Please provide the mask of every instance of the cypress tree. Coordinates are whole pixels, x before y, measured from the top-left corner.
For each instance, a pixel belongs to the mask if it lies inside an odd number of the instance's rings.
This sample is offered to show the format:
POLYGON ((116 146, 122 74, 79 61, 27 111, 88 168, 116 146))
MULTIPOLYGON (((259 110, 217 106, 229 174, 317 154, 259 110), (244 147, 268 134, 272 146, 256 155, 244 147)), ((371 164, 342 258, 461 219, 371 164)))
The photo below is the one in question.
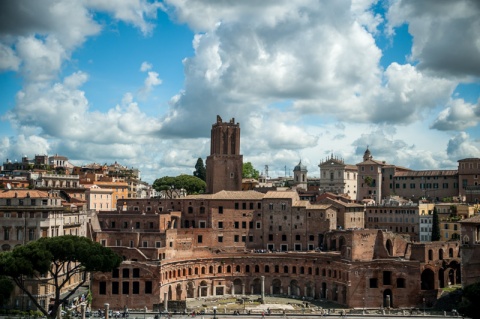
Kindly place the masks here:
POLYGON ((441 237, 440 232, 440 227, 438 215, 436 207, 435 206, 433 211, 432 230, 432 238, 431 236, 432 241, 439 241, 441 237))

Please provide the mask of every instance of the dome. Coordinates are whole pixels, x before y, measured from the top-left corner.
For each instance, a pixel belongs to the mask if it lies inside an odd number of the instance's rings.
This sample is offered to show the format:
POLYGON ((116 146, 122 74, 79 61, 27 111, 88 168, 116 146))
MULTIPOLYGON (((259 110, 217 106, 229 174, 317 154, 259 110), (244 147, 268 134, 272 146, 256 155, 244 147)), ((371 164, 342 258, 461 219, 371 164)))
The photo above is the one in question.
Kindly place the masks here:
POLYGON ((295 167, 293 171, 307 171, 307 169, 305 165, 302 165, 301 160, 300 160, 299 164, 296 166, 295 167))

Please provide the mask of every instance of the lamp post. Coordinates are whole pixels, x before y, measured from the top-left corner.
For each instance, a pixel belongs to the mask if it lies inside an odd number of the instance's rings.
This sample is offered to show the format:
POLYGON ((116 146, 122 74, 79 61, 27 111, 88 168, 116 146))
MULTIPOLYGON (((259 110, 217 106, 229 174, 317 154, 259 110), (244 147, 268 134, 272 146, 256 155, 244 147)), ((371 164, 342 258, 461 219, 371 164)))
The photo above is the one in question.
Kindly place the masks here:
POLYGON ((216 319, 216 315, 217 307, 215 306, 213 306, 213 319, 216 319))
POLYGON ((363 314, 365 314, 365 297, 361 298, 363 299, 363 314))
POLYGON ((425 310, 426 304, 425 298, 423 298, 423 311, 424 309, 423 313, 424 317, 426 314, 425 310))

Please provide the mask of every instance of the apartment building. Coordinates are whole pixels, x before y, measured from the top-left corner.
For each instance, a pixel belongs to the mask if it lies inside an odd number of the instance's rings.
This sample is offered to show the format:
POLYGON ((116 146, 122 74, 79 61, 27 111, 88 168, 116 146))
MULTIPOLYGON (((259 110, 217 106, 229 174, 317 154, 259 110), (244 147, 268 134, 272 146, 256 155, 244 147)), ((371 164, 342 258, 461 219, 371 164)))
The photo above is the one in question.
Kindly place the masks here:
MULTIPOLYGON (((49 191, 9 189, 0 192, 0 245, 1 251, 11 251, 15 246, 23 245, 43 237, 52 237, 70 234, 80 236, 86 236, 87 211, 77 210, 73 207, 64 206, 58 191, 49 191)), ((39 280, 27 278, 31 293, 36 296, 39 303, 44 308, 54 296, 54 291, 47 281, 52 278, 43 278, 39 280)), ((36 309, 32 301, 16 286, 10 299, 12 302, 11 307, 23 310, 32 310, 36 309)), ((79 282, 80 278, 76 277, 70 281, 70 286, 63 287, 65 292, 79 282)))

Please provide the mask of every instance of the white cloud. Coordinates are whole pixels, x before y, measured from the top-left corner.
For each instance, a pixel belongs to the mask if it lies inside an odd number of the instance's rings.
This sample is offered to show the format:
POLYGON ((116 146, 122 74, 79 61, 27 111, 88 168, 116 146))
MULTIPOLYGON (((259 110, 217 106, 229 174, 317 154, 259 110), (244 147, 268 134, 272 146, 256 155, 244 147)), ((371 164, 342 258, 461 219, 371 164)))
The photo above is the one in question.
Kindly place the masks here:
POLYGON ((467 129, 467 128, 477 126, 480 120, 480 99, 475 106, 470 103, 466 103, 463 99, 454 99, 449 102, 444 110, 439 113, 437 118, 431 127, 435 129, 442 130, 450 130, 459 131, 467 129))
POLYGON ((140 69, 141 72, 145 72, 151 69, 152 69, 152 64, 145 61, 143 62, 142 63, 140 69))
POLYGON ((162 84, 162 80, 159 78, 159 74, 157 72, 149 71, 147 77, 144 81, 144 86, 140 89, 139 96, 143 98, 147 98, 146 97, 151 91, 154 87, 159 85, 162 84))
POLYGON ((460 132, 448 141, 447 154, 452 157, 457 159, 470 158, 477 157, 475 158, 480 158, 480 145, 478 141, 475 142, 471 140, 469 135, 464 132, 460 132))
POLYGON ((430 0, 417 1, 413 0, 393 1, 387 15, 389 27, 393 32, 395 27, 408 23, 408 29, 414 38, 412 50, 412 59, 419 62, 418 69, 426 70, 443 75, 451 75, 463 78, 472 76, 476 77, 480 76, 480 18, 480 2, 473 0, 444 1, 430 0))
POLYGON ((5 71, 11 70, 16 71, 18 70, 21 60, 20 59, 11 48, 1 43, 0 44, 0 72, 5 71))

